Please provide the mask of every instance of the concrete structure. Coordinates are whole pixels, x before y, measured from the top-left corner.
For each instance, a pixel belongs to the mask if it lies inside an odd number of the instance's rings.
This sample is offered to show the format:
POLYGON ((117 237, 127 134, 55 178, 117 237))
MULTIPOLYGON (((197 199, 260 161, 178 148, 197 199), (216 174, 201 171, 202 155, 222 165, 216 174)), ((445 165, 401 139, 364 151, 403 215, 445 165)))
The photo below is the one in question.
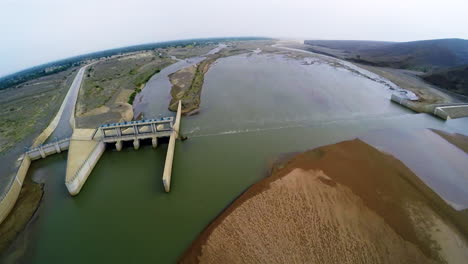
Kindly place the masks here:
POLYGON ((71 138, 68 155, 65 184, 70 194, 74 195, 78 194, 92 170, 105 150, 105 142, 93 140, 94 129, 75 129, 71 138))
POLYGON ((21 161, 20 165, 17 170, 15 178, 11 185, 9 189, 0 199, 0 225, 5 218, 6 218, 16 202, 20 193, 23 183, 28 171, 30 165, 32 161, 42 158, 46 157, 53 154, 60 153, 63 151, 68 150, 70 142, 70 138, 65 139, 54 142, 36 147, 29 150, 21 156, 19 160, 21 161))
POLYGON ((0 200, 0 225, 8 215, 13 208, 17 200, 19 195, 25 178, 28 170, 31 163, 31 159, 27 155, 23 155, 20 166, 19 166, 14 180, 11 184, 9 189, 0 200))
MULTIPOLYGON (((69 159, 67 165, 67 171, 65 184, 68 190, 71 195, 77 195, 80 191, 94 167, 97 163, 105 150, 105 143, 101 142, 96 142, 91 149, 88 147, 94 144, 88 144, 84 147, 79 147, 82 154, 80 158, 85 158, 83 159, 77 158, 74 160, 69 159), (72 166, 68 166, 71 162, 72 166)), ((86 143, 93 143, 93 141, 90 141, 86 143)))
POLYGON ((181 101, 179 101, 175 124, 174 123, 173 129, 171 133, 168 147, 166 157, 165 165, 162 179, 165 191, 168 192, 170 191, 172 168, 174 155, 175 145, 175 141, 179 136, 180 127, 181 115, 181 101))
POLYGON ((422 104, 417 105, 417 103, 400 96, 393 94, 391 97, 391 101, 397 103, 417 112, 429 113, 441 118, 445 120, 457 118, 468 117, 468 103, 452 103, 440 104, 420 105, 422 104))
POLYGON ((67 139, 58 140, 58 141, 36 147, 29 150, 25 153, 31 160, 35 160, 46 157, 53 154, 60 153, 65 150, 68 150, 70 143, 70 138, 65 138, 67 139))
POLYGON ((156 119, 142 120, 119 123, 107 124, 101 126, 97 129, 75 129, 69 144, 69 148, 66 177, 65 184, 70 194, 75 196, 79 193, 90 174, 105 150, 106 144, 114 144, 119 152, 122 148, 122 142, 127 141, 133 141, 133 145, 135 149, 139 149, 140 145, 140 140, 147 139, 151 139, 153 147, 157 147, 159 137, 170 137, 169 147, 164 172, 163 181, 166 191, 169 191, 175 139, 178 135, 178 131, 180 124, 181 108, 180 103, 175 124, 173 117, 167 117, 156 119))
POLYGON ((103 125, 98 128, 99 131, 96 136, 101 138, 102 141, 106 143, 115 143, 117 151, 121 150, 123 141, 133 141, 134 148, 138 149, 140 145, 140 140, 145 139, 152 139, 153 147, 157 147, 157 138, 162 137, 168 137, 172 134, 173 121, 173 117, 163 117, 165 118, 134 121, 126 122, 122 123, 108 124, 103 125))
POLYGON ((436 106, 433 113, 434 115, 446 120, 464 117, 468 117, 468 104, 456 104, 458 105, 436 106))
MULTIPOLYGON (((74 79, 72 84, 65 97, 59 110, 52 121, 50 123, 35 140, 32 147, 36 147, 44 143, 50 136, 56 128, 58 124, 61 119, 64 112, 66 106, 69 101, 72 100, 73 104, 76 104, 77 97, 82 80, 86 69, 90 64, 85 66, 81 67, 74 79)), ((74 116, 72 113, 71 117, 74 118, 74 116)), ((74 123, 73 125, 72 127, 74 127, 74 123)))
POLYGON ((166 192, 170 192, 170 186, 173 160, 174 156, 175 141, 179 133, 181 117, 181 103, 179 102, 175 123, 173 117, 168 117, 157 119, 143 120, 112 124, 103 125, 96 129, 74 129, 72 137, 60 140, 47 144, 35 147, 27 151, 21 158, 21 163, 17 171, 16 176, 9 189, 0 199, 0 224, 8 215, 14 206, 17 200, 21 190, 23 182, 32 161, 57 153, 68 150, 68 157, 65 184, 70 194, 75 196, 79 193, 90 174, 104 152, 107 143, 115 143, 118 150, 121 149, 123 141, 133 141, 135 150, 139 148, 141 139, 151 139, 153 147, 157 147, 159 137, 170 137, 163 177, 163 182, 166 192))

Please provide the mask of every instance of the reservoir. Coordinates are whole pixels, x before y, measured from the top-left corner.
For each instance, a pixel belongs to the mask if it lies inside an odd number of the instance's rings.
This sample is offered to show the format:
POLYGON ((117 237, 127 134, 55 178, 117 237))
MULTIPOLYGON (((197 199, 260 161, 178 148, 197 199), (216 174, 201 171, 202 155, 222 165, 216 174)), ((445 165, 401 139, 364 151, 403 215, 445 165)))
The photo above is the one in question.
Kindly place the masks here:
MULTIPOLYGON (((27 263, 174 263, 202 230, 226 207, 249 186, 266 176, 271 165, 282 154, 301 151, 358 137, 369 143, 394 155, 401 160, 427 183, 447 200, 463 209, 468 207, 462 186, 467 186, 468 156, 434 136, 427 128, 442 129, 449 132, 467 133, 468 129, 468 118, 444 121, 426 114, 417 114, 390 102, 391 90, 386 86, 343 68, 318 60, 312 64, 280 55, 251 53, 219 59, 206 74, 199 115, 182 118, 182 133, 190 139, 176 144, 171 187, 171 193, 165 193, 161 181, 167 145, 162 144, 155 150, 149 144, 136 151, 130 146, 118 152, 109 147, 98 163, 78 196, 71 198, 65 186, 66 152, 34 162, 28 173, 35 181, 46 183, 43 201, 33 220, 2 258, 5 262, 17 260, 27 263), (457 156, 451 167, 438 166, 438 175, 451 174, 449 187, 420 164, 438 160, 436 148, 430 149, 433 142, 444 145, 444 154, 457 156), (420 160, 417 154, 403 155, 413 150, 415 154, 423 144, 425 153, 420 160), (450 189, 458 184, 460 189, 450 189)), ((166 114, 170 85, 166 75, 190 64, 179 61, 156 75, 149 81, 140 98, 141 105, 134 106, 148 118, 166 114)))

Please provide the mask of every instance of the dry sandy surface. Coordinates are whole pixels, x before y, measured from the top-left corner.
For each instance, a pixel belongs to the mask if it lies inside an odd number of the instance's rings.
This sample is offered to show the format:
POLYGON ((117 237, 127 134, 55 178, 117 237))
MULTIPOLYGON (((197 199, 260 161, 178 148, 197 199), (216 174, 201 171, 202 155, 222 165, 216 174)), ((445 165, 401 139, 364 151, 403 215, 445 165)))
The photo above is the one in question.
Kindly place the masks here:
POLYGON ((460 149, 467 153, 468 153, 468 137, 464 135, 455 133, 453 134, 448 133, 440 130, 432 129, 433 133, 434 132, 452 144, 456 146, 460 149))
POLYGON ((383 153, 359 140, 351 140, 298 154, 275 169, 271 176, 252 186, 206 228, 181 259, 180 263, 468 263, 468 249, 466 240, 468 217, 467 211, 455 211, 441 199, 402 163, 391 156, 383 153))
MULTIPOLYGON (((169 107, 173 106, 174 111, 178 101, 184 99, 184 97, 198 97, 195 95, 189 95, 190 89, 192 85, 192 81, 194 78, 197 71, 198 65, 193 65, 182 69, 174 73, 173 73, 168 76, 172 85, 171 92, 172 99, 169 103, 169 107)), ((185 107, 183 113, 187 113, 195 109, 191 108, 185 107)), ((193 107, 199 107, 198 106, 193 107)))

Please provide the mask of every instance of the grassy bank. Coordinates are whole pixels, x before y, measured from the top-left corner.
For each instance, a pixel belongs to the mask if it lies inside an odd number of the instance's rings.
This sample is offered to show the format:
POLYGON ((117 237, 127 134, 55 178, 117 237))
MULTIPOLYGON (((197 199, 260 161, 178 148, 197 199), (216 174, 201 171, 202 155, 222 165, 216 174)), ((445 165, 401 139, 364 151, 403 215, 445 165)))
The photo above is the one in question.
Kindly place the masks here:
MULTIPOLYGON (((135 98, 138 93, 140 93, 146 84, 150 79, 152 76, 160 72, 160 69, 153 69, 155 70, 145 72, 145 73, 139 75, 137 79, 134 81, 135 87, 135 89, 129 97, 128 102, 129 104, 133 104, 135 98)), ((136 74, 135 72, 134 75, 136 74)))
POLYGON ((130 54, 102 61, 91 66, 86 73, 82 88, 79 95, 76 113, 77 126, 81 128, 94 128, 104 123, 127 121, 131 120, 133 117, 132 105, 137 95, 141 91, 152 76, 157 73, 163 68, 175 62, 162 52, 162 50, 156 51, 148 51, 130 54))
POLYGON ((0 91, 0 153, 6 151, 14 146, 18 143, 39 133, 45 128, 59 108, 78 70, 74 68, 44 77, 30 81, 14 87, 0 91))
MULTIPOLYGON (((186 114, 191 112, 199 108, 201 100, 200 101, 202 87, 204 82, 204 77, 205 73, 209 70, 210 66, 215 62, 217 58, 215 57, 204 60, 196 66, 196 69, 193 75, 193 79, 189 81, 189 88, 185 90, 181 91, 175 91, 174 86, 171 90, 172 99, 169 104, 169 110, 176 112, 177 111, 178 101, 181 100, 182 102, 182 114, 186 114)), ((172 81, 173 82, 176 75, 171 75, 172 81)))

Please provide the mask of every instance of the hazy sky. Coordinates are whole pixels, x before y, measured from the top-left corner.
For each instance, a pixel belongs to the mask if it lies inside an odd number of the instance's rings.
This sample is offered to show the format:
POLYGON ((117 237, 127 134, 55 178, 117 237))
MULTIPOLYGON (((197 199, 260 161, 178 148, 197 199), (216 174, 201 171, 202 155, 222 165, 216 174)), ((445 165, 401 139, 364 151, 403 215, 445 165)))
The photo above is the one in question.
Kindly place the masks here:
POLYGON ((402 41, 441 38, 468 38, 468 0, 320 0, 282 0, 196 0, 190 1, 180 0, 35 0, 0 0, 0 76, 46 62, 89 52, 129 45, 177 39, 224 36, 244 36, 248 35, 310 39, 357 39, 402 41))

